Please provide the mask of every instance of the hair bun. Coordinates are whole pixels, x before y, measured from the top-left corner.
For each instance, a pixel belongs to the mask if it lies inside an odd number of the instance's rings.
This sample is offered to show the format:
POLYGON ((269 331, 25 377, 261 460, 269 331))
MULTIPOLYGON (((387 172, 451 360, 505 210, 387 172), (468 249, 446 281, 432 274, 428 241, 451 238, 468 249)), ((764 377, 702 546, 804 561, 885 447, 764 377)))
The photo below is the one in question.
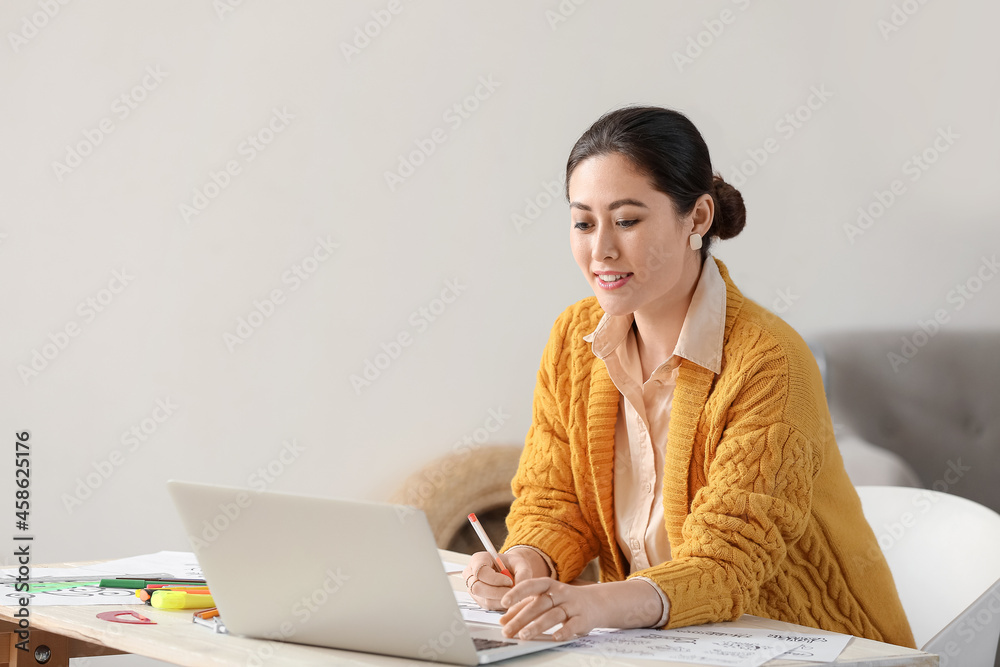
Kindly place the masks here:
POLYGON ((712 226, 708 235, 714 235, 723 240, 735 237, 741 232, 745 225, 746 211, 742 195, 736 188, 724 181, 717 173, 713 178, 714 197, 717 208, 712 226))

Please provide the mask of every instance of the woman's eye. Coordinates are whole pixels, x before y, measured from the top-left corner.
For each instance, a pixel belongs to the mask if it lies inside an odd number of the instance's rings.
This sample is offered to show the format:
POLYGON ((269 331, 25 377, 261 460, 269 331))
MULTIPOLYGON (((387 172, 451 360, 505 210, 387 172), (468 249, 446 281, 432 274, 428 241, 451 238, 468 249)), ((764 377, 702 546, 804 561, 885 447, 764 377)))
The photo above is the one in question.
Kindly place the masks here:
POLYGON ((586 231, 589 229, 590 223, 581 221, 577 221, 573 224, 574 228, 582 231, 586 231))
POLYGON ((621 227, 626 228, 630 227, 636 224, 639 220, 619 220, 618 223, 621 227))

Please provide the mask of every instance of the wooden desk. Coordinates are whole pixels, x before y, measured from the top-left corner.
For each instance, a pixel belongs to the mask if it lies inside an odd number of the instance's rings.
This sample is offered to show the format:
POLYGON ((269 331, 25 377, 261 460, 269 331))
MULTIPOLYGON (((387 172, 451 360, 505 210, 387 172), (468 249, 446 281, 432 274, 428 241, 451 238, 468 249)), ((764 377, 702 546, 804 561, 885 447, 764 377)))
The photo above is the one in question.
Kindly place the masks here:
MULTIPOLYGON (((180 665, 230 667, 268 667, 338 665, 353 667, 397 667, 426 664, 416 660, 216 634, 209 629, 191 622, 191 611, 164 611, 145 606, 44 606, 31 609, 31 651, 26 652, 15 649, 16 635, 8 634, 16 630, 15 607, 0 606, 0 664, 21 667, 37 665, 30 652, 41 645, 49 646, 53 654, 45 667, 67 667, 69 658, 127 653, 138 654, 180 665), (157 625, 131 625, 104 621, 96 617, 96 613, 131 608, 155 621, 157 625)), ((834 664, 844 667, 935 667, 939 657, 918 651, 855 637, 834 664)), ((631 667, 675 666, 684 667, 682 663, 604 657, 555 651, 546 651, 515 659, 517 667, 603 667, 609 664, 631 667)), ((771 620, 749 617, 736 622, 747 626, 810 632, 809 628, 771 620)), ((766 665, 776 667, 814 667, 818 664, 799 661, 773 660, 766 665)), ((442 552, 450 562, 464 562, 468 556, 442 552)), ((451 577, 454 589, 465 590, 460 575, 451 577)))

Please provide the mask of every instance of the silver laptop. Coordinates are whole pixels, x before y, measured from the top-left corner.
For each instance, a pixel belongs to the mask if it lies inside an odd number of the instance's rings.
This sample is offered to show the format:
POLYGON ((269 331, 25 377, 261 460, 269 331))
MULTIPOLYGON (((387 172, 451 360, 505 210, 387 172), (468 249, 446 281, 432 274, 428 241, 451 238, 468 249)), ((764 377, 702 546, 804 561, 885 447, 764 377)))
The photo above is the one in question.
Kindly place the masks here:
POLYGON ((245 636, 466 665, 485 664, 558 646, 558 641, 516 641, 503 636, 498 626, 464 622, 424 513, 408 506, 340 500, 183 482, 171 480, 167 485, 228 631, 245 636))

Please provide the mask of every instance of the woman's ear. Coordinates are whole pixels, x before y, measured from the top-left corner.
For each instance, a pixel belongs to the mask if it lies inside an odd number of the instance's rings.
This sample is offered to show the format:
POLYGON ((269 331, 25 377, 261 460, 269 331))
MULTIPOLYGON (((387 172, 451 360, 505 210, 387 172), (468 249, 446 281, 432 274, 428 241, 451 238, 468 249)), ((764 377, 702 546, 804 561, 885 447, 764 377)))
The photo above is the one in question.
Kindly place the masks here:
POLYGON ((696 233, 705 238, 711 228, 715 212, 714 199, 707 193, 700 196, 696 201, 691 213, 691 218, 693 225, 692 233, 696 233))

